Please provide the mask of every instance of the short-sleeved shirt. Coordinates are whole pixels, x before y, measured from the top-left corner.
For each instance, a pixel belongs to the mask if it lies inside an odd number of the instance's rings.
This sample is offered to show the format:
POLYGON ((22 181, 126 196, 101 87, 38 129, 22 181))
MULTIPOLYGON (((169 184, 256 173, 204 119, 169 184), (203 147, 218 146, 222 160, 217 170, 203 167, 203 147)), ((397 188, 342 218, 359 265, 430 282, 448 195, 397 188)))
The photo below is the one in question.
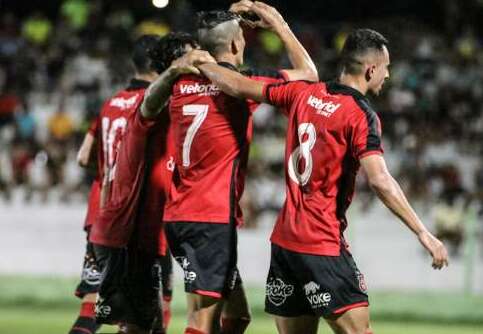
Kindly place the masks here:
MULTIPOLYGON (((249 147, 252 137, 252 114, 258 106, 255 102, 236 99, 221 92, 218 87, 204 77, 193 75, 183 75, 174 86, 169 107, 174 136, 176 169, 173 178, 174 182, 171 188, 170 197, 165 209, 164 222, 193 222, 225 224, 235 220, 238 225, 242 223, 242 214, 239 204, 244 188, 244 183, 249 147)), ((252 70, 244 73, 256 80, 273 83, 285 81, 282 71, 260 71, 252 70)), ((234 67, 226 63, 219 64, 234 69, 234 67)))
POLYGON ((101 245, 114 247, 125 243, 125 234, 133 231, 122 231, 122 223, 117 224, 113 221, 114 217, 109 214, 112 210, 112 206, 116 203, 120 203, 121 200, 129 197, 128 190, 125 194, 126 189, 112 186, 118 171, 119 153, 121 149, 126 132, 135 118, 136 113, 143 100, 145 91, 149 84, 145 81, 133 79, 127 88, 119 92, 105 102, 98 119, 97 143, 98 163, 98 170, 99 176, 102 181, 102 206, 100 209, 98 218, 91 229, 90 237, 90 241, 101 245))
POLYGON ((271 237, 272 242, 282 247, 295 252, 329 256, 339 256, 341 247, 347 247, 342 234, 347 227, 346 212, 353 198, 356 175, 360 166, 359 160, 367 155, 384 153, 381 142, 381 128, 379 119, 366 97, 353 88, 333 82, 312 83, 299 81, 276 85, 270 84, 264 86, 264 93, 268 101, 273 105, 287 108, 289 115, 285 155, 286 200, 278 218, 271 237))

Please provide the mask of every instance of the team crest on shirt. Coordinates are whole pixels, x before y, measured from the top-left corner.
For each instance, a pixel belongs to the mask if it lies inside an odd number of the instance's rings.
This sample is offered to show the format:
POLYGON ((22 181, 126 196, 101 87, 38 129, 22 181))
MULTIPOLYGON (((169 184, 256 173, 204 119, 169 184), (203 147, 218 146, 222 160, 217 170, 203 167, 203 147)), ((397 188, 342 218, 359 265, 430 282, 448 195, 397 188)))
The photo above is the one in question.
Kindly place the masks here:
POLYGON ((179 264, 182 268, 184 272, 184 279, 185 283, 191 283, 196 279, 197 275, 194 271, 190 270, 190 263, 186 257, 178 256, 180 257, 175 257, 175 259, 179 264))
POLYGON ((292 295, 294 290, 294 286, 289 284, 284 283, 281 279, 277 278, 271 278, 269 282, 267 283, 266 288, 266 295, 269 301, 274 305, 279 306, 283 304, 287 298, 292 295))
POLYGON ((307 104, 312 107, 316 109, 316 113, 325 117, 330 117, 341 105, 340 103, 336 104, 331 101, 325 102, 321 99, 312 95, 310 95, 307 101, 307 104))
POLYGON ((331 293, 327 292, 320 292, 320 285, 313 281, 311 281, 304 285, 304 289, 306 297, 310 304, 313 309, 316 309, 322 307, 327 307, 332 299, 331 293))

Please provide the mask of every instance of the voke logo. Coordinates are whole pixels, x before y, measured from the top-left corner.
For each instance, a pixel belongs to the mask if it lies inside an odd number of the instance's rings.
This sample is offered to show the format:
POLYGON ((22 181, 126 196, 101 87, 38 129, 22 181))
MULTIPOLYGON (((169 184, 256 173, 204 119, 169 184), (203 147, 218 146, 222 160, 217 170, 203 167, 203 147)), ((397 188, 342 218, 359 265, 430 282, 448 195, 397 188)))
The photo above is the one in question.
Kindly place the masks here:
POLYGON ((308 105, 316 109, 317 114, 327 117, 329 117, 341 106, 340 102, 339 104, 335 104, 331 101, 325 102, 321 99, 312 95, 308 98, 307 103, 308 105))
POLYGON ((96 317, 103 318, 107 317, 111 314, 112 310, 111 306, 107 305, 103 305, 105 299, 101 297, 98 295, 96 300, 96 304, 95 309, 96 317))
POLYGON ((281 279, 277 278, 272 278, 266 287, 266 295, 270 302, 275 305, 278 306, 282 305, 288 297, 292 295, 294 290, 294 286, 289 284, 285 284, 281 279))
POLYGON ((133 106, 137 101, 139 94, 137 94, 128 99, 120 97, 112 99, 109 104, 110 106, 117 107, 121 109, 127 109, 133 106))
POLYGON ((216 85, 212 84, 203 84, 196 83, 192 84, 180 85, 180 90, 181 94, 196 94, 201 96, 205 96, 218 95, 220 92, 219 88, 216 85))
POLYGON ((312 281, 304 285, 305 294, 312 308, 314 309, 322 307, 327 307, 329 304, 332 298, 331 299, 331 294, 327 292, 320 292, 320 285, 312 281))
POLYGON ((184 277, 185 283, 191 283, 196 279, 197 275, 194 271, 190 270, 189 271, 189 267, 190 263, 186 257, 175 257, 175 260, 179 263, 182 268, 184 272, 184 277))

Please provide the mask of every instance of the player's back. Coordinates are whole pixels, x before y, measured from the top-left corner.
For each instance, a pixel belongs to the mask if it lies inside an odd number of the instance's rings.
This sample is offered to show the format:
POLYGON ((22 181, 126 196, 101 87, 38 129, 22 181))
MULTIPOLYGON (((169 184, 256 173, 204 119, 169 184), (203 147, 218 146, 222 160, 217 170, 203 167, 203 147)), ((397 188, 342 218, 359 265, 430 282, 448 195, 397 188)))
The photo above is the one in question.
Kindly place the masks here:
POLYGON ((230 218, 236 215, 235 202, 243 190, 243 173, 239 170, 245 167, 251 135, 250 120, 251 115, 245 101, 235 99, 224 94, 206 78, 193 75, 185 75, 175 84, 169 107, 176 149, 175 159, 177 172, 176 186, 172 187, 171 200, 167 205, 165 215, 165 221, 189 221, 221 223, 228 223, 230 218))
POLYGON ((377 116, 370 106, 368 100, 355 89, 335 83, 317 83, 296 82, 267 88, 267 97, 276 104, 289 107, 289 123, 287 132, 285 157, 286 169, 287 198, 278 220, 272 236, 272 241, 286 248, 301 252, 323 255, 338 255, 342 241, 341 236, 346 226, 345 213, 353 197, 356 174, 359 168, 359 159, 369 154, 382 152, 380 137, 380 125, 377 116))
MULTIPOLYGON (((143 100, 145 90, 149 83, 139 80, 132 80, 127 88, 118 92, 104 103, 103 107, 99 116, 100 128, 98 139, 98 152, 99 174, 105 186, 112 182, 115 176, 119 150, 123 138, 128 128, 129 124, 133 119, 136 111, 143 100)), ((103 197, 111 195, 103 193, 103 197)))

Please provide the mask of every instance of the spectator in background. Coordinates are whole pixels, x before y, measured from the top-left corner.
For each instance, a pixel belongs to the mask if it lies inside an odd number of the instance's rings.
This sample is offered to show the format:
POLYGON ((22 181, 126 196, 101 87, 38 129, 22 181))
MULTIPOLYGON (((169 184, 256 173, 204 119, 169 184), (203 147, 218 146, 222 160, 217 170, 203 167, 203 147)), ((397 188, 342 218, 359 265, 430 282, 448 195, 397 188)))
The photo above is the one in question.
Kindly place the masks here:
POLYGON ((36 12, 26 20, 23 25, 22 30, 22 36, 28 41, 34 45, 39 46, 45 46, 52 32, 52 24, 41 12, 36 12))
POLYGON ((14 118, 14 114, 20 105, 20 101, 18 97, 14 92, 9 89, 10 85, 9 84, 5 84, 6 89, 0 93, 0 127, 1 127, 12 122, 14 118))
POLYGON ((82 30, 86 25, 88 21, 90 11, 89 4, 84 0, 65 0, 62 5, 60 11, 63 17, 65 18, 68 25, 76 31, 82 30))
POLYGON ((48 126, 52 139, 57 142, 64 144, 69 140, 74 131, 74 126, 73 121, 69 114, 65 112, 64 107, 64 101, 62 101, 59 106, 57 112, 50 118, 48 122, 48 126))

